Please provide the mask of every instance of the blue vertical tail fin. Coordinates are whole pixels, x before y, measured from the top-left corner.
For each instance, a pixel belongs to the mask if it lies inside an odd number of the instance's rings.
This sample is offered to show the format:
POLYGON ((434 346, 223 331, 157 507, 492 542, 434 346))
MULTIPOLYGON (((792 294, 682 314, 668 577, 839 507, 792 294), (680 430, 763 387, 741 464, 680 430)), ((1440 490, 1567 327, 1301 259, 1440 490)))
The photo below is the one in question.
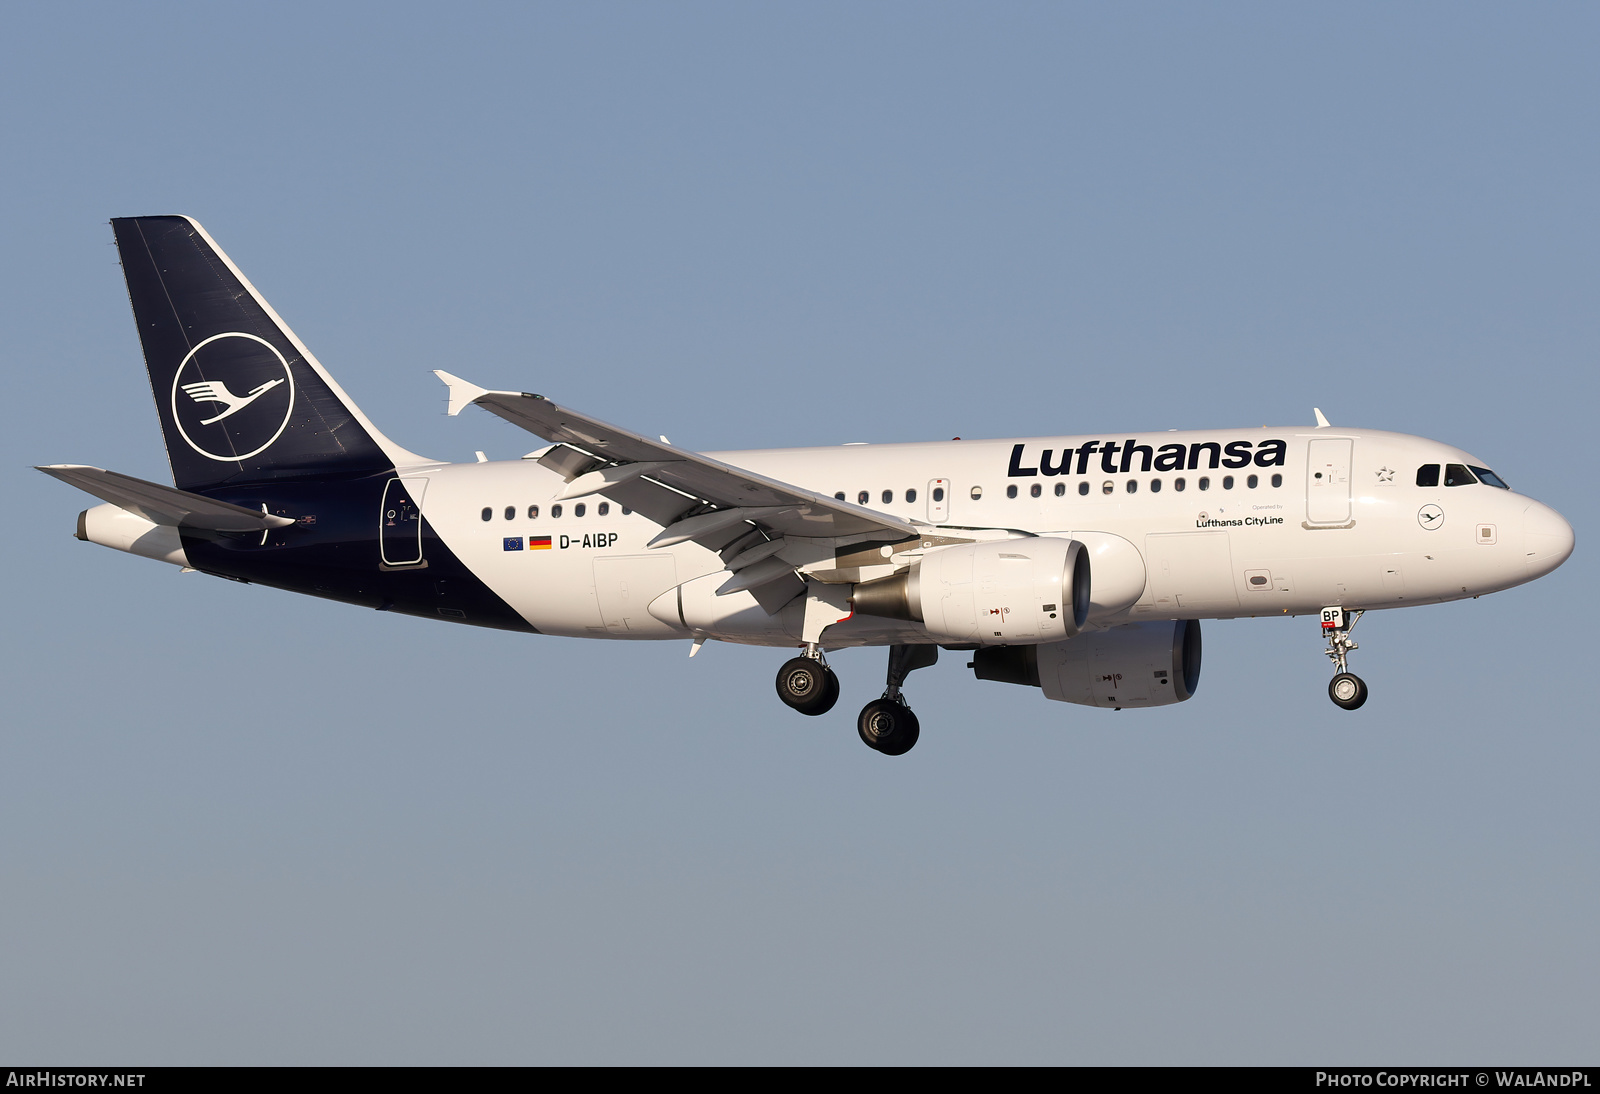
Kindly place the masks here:
POLYGON ((196 221, 182 216, 115 218, 111 220, 176 485, 185 489, 299 478, 358 476, 386 472, 398 464, 424 462, 382 436, 196 221))

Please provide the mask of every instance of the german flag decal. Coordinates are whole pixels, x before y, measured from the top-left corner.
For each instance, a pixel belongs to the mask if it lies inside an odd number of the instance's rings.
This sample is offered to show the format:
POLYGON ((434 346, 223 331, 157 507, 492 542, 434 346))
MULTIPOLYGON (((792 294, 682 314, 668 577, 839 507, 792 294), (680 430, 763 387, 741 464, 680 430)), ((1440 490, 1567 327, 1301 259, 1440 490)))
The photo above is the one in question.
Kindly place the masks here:
POLYGON ((529 536, 528 539, 528 550, 547 550, 551 549, 551 537, 548 536, 538 537, 529 536))

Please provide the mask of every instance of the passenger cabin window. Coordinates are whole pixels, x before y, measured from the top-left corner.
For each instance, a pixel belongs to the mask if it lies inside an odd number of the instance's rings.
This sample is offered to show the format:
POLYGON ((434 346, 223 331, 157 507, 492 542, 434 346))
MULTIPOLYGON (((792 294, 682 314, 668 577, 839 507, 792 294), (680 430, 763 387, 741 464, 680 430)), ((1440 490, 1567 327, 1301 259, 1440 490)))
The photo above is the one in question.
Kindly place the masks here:
POLYGON ((945 498, 945 492, 943 487, 935 487, 932 493, 932 500, 936 503, 943 502, 945 498))
POLYGON ((1064 483, 1059 482, 1055 484, 1054 493, 1056 497, 1061 497, 1065 495, 1066 491, 1066 487, 1064 483))
POLYGON ((917 492, 914 488, 905 490, 905 499, 907 503, 914 503, 917 498, 917 492))
POLYGON ((1222 482, 1222 488, 1225 490, 1231 490, 1234 486, 1234 477, 1230 475, 1231 476, 1224 476, 1222 482))
POLYGON ((1470 465, 1469 470, 1474 473, 1481 483, 1505 490, 1510 490, 1509 486, 1493 472, 1488 469, 1470 465))
POLYGON ((1017 488, 1015 484, 1009 484, 1006 489, 1006 495, 1008 498, 1013 499, 1017 497, 1017 488))
POLYGON ((1089 494, 1090 490, 1090 484, 1086 481, 1080 481, 1078 485, 1078 492, 1080 496, 1085 496, 1089 494))
POLYGON ((1429 464, 1418 467, 1415 484, 1419 487, 1435 487, 1439 486, 1440 464, 1429 464))
POLYGON ((493 512, 492 508, 488 507, 484 507, 481 513, 481 519, 486 522, 492 520, 493 512))
POLYGON ((1162 487, 1162 480, 1158 479, 1152 479, 1149 487, 1152 493, 1159 492, 1162 487))
POLYGON ((1478 482, 1465 465, 1447 464, 1445 468, 1445 487, 1453 487, 1472 484, 1478 482))
POLYGON ((1034 498, 1040 497, 1042 493, 1042 489, 1041 485, 1036 483, 1030 486, 1030 496, 1034 498))
POLYGON ((529 519, 537 519, 539 515, 539 505, 530 505, 527 512, 529 519))
POLYGON ((881 494, 882 504, 890 504, 893 500, 893 492, 890 490, 883 490, 881 494))
POLYGON ((563 511, 563 507, 559 504, 551 505, 550 514, 552 518, 561 518, 563 511))
POLYGON ((601 516, 605 516, 609 514, 609 502, 600 502, 597 506, 597 515, 601 516))
POLYGON ((870 497, 869 491, 863 490, 858 492, 857 502, 861 505, 869 505, 870 497))
POLYGON ((1129 479, 1126 483, 1126 492, 1130 494, 1137 492, 1138 486, 1137 480, 1129 479))
POLYGON ((574 507, 574 516, 580 518, 586 515, 586 507, 585 503, 579 502, 574 507))
POLYGON ((1281 474, 1275 473, 1271 478, 1271 487, 1278 488, 1282 486, 1283 478, 1281 474))
POLYGON ((846 495, 844 491, 837 491, 834 496, 836 500, 845 501, 846 499, 846 495))
POLYGON ((1209 490, 1210 484, 1210 480, 1208 476, 1203 476, 1198 479, 1197 486, 1199 490, 1204 491, 1209 490))
POLYGON ((1174 480, 1174 487, 1175 491, 1182 492, 1187 488, 1186 478, 1179 477, 1174 480))
POLYGON ((1102 487, 1102 493, 1105 495, 1110 495, 1114 489, 1114 483, 1108 480, 1103 482, 1102 487))
POLYGON ((511 506, 506 506, 504 512, 504 516, 506 520, 511 520, 515 518, 515 507, 511 506))
POLYGON ((1258 475, 1252 474, 1246 478, 1246 486, 1250 489, 1257 489, 1259 482, 1258 475))
POLYGON ((970 496, 973 501, 981 500, 983 492, 982 486, 973 486, 970 492, 970 496))

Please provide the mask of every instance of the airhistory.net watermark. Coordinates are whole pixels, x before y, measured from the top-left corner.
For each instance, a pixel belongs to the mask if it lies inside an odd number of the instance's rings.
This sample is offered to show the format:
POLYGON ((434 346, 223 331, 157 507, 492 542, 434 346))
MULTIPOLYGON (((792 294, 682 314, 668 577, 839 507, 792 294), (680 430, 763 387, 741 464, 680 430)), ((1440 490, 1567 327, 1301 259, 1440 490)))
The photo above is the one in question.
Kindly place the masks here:
POLYGON ((71 1070, 32 1069, 20 1071, 8 1070, 5 1086, 9 1088, 114 1087, 143 1087, 145 1073, 113 1072, 90 1072, 71 1070))

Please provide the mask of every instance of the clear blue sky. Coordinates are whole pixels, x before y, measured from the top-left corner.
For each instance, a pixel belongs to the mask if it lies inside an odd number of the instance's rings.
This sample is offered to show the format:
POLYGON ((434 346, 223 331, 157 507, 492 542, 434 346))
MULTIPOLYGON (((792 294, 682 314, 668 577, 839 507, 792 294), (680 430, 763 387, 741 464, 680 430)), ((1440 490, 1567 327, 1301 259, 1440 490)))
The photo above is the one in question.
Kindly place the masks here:
POLYGON ((0 309, 7 623, 0 632, 0 1058, 33 1063, 1001 1062, 1530 1063, 1593 1060, 1600 1045, 1600 815, 1592 642, 1600 164, 1600 11, 1590 4, 10 5, 0 41, 0 309), (881 651, 839 654, 844 699, 824 720, 789 714, 771 691, 781 651, 575 642, 453 628, 190 575, 69 539, 83 497, 28 465, 82 461, 160 480, 168 475, 107 218, 174 211, 199 218, 375 420, 403 445, 442 458, 519 455, 530 438, 484 413, 449 419, 432 368, 533 391, 697 449, 1300 422, 1320 405, 1335 423, 1415 432, 1462 446, 1574 523, 1578 552, 1544 581, 1477 601, 1368 616, 1354 661, 1373 697, 1356 715, 1333 708, 1315 620, 1207 623, 1204 676, 1194 701, 1157 712, 1102 713, 971 678, 958 654, 911 678, 922 744, 893 763, 858 742, 852 713, 883 686, 881 651))

